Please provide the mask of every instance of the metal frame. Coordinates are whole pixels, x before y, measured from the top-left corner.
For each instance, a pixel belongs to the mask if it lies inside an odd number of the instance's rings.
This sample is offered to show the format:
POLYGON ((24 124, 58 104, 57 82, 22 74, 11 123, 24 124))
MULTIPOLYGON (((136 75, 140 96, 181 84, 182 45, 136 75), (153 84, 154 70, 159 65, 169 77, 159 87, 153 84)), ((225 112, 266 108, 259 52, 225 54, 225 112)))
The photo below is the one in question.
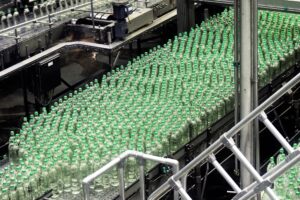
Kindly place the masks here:
MULTIPOLYGON (((177 10, 174 10, 157 19, 153 21, 153 23, 148 26, 142 28, 127 36, 125 40, 126 41, 120 41, 112 43, 107 45, 88 42, 77 41, 73 42, 67 42, 61 43, 46 50, 14 65, 5 69, 1 71, 0 72, 0 80, 6 76, 7 76, 16 71, 20 70, 25 67, 51 54, 52 53, 65 49, 78 48, 86 48, 95 49, 96 51, 109 52, 111 56, 112 54, 113 53, 118 51, 124 46, 147 32, 152 30, 175 18, 177 14, 177 10)), ((112 57, 111 60, 111 64, 113 64, 113 62, 112 57)))
POLYGON ((87 6, 91 4, 91 2, 87 2, 73 7, 67 8, 57 12, 51 13, 51 14, 36 18, 32 19, 22 23, 20 23, 16 25, 11 26, 0 30, 0 34, 2 34, 8 31, 10 31, 21 27, 32 23, 39 22, 43 20, 47 19, 54 16, 60 15, 73 10, 74 9, 78 9, 87 6))
MULTIPOLYGON (((288 12, 299 13, 300 11, 300 3, 294 0, 258 0, 258 8, 261 9, 271 10, 278 11, 288 12)), ((232 5, 234 4, 234 0, 197 0, 197 2, 206 3, 216 4, 223 5, 232 5)))
MULTIPOLYGON (((145 200, 146 199, 145 195, 145 191, 144 166, 145 160, 149 160, 172 166, 173 170, 173 174, 177 173, 179 170, 179 163, 178 161, 173 159, 154 156, 131 150, 127 150, 119 156, 114 159, 110 162, 97 171, 90 175, 85 178, 84 179, 82 183, 83 186, 84 200, 90 200, 90 191, 89 193, 90 188, 89 187, 91 182, 106 172, 110 170, 114 167, 118 167, 119 177, 119 191, 121 200, 125 200, 125 194, 124 171, 124 163, 126 159, 130 157, 134 157, 138 160, 139 166, 140 178, 139 176, 140 192, 140 198, 141 200, 145 200)), ((183 188, 179 180, 175 184, 179 188, 183 188)), ((178 198, 178 193, 175 191, 174 195, 174 199, 177 200, 178 198)))
MULTIPOLYGON (((214 152, 223 146, 229 148, 239 160, 247 169, 256 180, 256 181, 236 194, 235 199, 247 199, 264 190, 266 191, 270 198, 274 200, 278 198, 270 187, 272 182, 278 177, 295 164, 300 161, 300 149, 294 150, 274 127, 270 125, 270 123, 263 112, 270 106, 298 83, 300 82, 300 73, 299 73, 281 88, 244 118, 227 132, 223 134, 220 138, 200 154, 193 160, 174 175, 165 183, 152 193, 148 199, 149 200, 159 199, 163 194, 171 189, 173 185, 191 171, 195 167, 209 158, 215 162, 212 158, 214 152), (263 123, 267 125, 267 127, 281 144, 287 149, 290 154, 288 155, 286 160, 276 166, 268 173, 263 176, 260 175, 244 156, 238 148, 232 138, 234 136, 245 126, 250 122, 256 119, 258 117, 260 117, 263 123)), ((179 187, 180 188, 176 188, 182 197, 186 199, 190 199, 186 191, 179 187)), ((219 170, 222 176, 233 186, 230 179, 228 179, 227 175, 219 170)), ((237 189, 234 185, 233 189, 237 189)))

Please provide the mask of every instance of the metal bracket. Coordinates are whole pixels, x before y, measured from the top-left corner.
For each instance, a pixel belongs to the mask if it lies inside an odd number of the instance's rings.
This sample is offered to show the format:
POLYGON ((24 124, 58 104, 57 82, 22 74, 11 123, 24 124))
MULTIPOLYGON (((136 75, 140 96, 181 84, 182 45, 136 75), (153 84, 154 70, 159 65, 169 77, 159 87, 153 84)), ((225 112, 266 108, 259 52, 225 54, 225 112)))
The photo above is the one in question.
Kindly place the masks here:
POLYGON ((223 145, 229 149, 231 149, 233 145, 234 147, 235 143, 232 139, 233 138, 227 138, 226 133, 220 137, 221 144, 222 142, 223 144, 223 145))
POLYGON ((207 161, 211 163, 215 161, 216 159, 216 158, 214 154, 210 154, 207 159, 207 161))
POLYGON ((285 162, 289 162, 290 161, 296 157, 300 154, 300 150, 298 149, 294 150, 293 152, 288 155, 287 156, 285 160, 285 162))
POLYGON ((265 112, 261 112, 261 113, 258 117, 258 118, 262 123, 265 119, 269 119, 268 118, 265 112))
POLYGON ((242 191, 233 197, 232 200, 238 200, 242 197, 247 193, 244 189, 243 191, 242 191))
POLYGON ((169 185, 173 188, 174 188, 175 191, 177 191, 181 188, 177 185, 179 184, 175 181, 173 176, 169 178, 171 179, 168 180, 169 185))
POLYGON ((255 193, 258 193, 264 190, 272 185, 272 183, 267 179, 265 180, 260 183, 253 189, 255 193))

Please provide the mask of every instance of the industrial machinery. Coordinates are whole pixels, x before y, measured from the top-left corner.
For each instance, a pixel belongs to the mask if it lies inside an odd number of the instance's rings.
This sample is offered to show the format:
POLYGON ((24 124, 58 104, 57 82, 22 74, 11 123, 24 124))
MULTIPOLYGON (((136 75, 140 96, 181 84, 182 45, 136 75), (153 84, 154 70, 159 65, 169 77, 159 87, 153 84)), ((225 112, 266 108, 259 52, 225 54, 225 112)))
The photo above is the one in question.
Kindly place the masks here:
POLYGON ((240 70, 236 52, 237 30, 235 26, 238 22, 235 11, 231 6, 235 1, 187 1, 163 0, 140 1, 122 0, 105 1, 93 0, 34 0, 30 1, 4 1, 0 5, 1 14, 0 31, 0 111, 0 133, 9 132, 9 143, 3 144, 8 149, 0 163, 0 198, 6 200, 47 199, 85 199, 157 199, 163 197, 167 199, 246 199, 263 191, 262 199, 298 199, 300 195, 298 188, 299 169, 291 166, 299 162, 299 124, 300 22, 300 2, 259 0, 257 47, 258 64, 257 75, 258 96, 261 105, 235 125, 235 112, 240 104, 237 96, 241 79, 237 78, 240 70), (239 142, 239 131, 258 116, 267 129, 260 127, 258 134, 261 140, 262 154, 257 166, 252 166, 237 146, 239 142), (238 164, 243 163, 256 180, 249 187, 237 184, 243 167, 238 164), (24 105, 21 113, 11 116, 1 106, 15 101, 17 97, 24 105), (278 150, 277 139, 283 147, 277 156, 274 152, 278 150), (172 29, 176 17, 179 34, 172 29), (271 132, 277 140, 267 137, 271 132), (129 54, 136 50, 135 59, 129 54), (268 175, 261 175, 263 171, 268 171, 268 175), (289 124, 284 127, 282 121, 289 124))

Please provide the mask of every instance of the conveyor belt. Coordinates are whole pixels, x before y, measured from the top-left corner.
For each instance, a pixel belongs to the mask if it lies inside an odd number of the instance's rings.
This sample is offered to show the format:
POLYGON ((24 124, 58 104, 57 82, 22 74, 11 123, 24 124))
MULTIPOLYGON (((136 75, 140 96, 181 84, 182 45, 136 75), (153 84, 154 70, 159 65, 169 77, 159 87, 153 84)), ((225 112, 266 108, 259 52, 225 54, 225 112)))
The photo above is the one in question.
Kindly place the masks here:
MULTIPOLYGON (((49 113, 45 108, 41 114, 35 113, 29 120, 25 119, 22 134, 11 137, 10 149, 11 159, 16 163, 21 163, 21 166, 30 167, 30 182, 36 190, 29 190, 29 195, 38 196, 44 188, 53 187, 56 193, 60 193, 62 189, 68 193, 80 190, 79 180, 90 170, 98 168, 120 152, 127 149, 136 149, 150 154, 161 155, 171 154, 175 152, 188 141, 195 137, 231 111, 232 107, 233 87, 233 57, 232 53, 233 39, 233 10, 228 10, 204 23, 187 33, 182 34, 162 47, 158 47, 128 64, 127 69, 122 67, 103 77, 100 84, 97 80, 87 85, 85 90, 80 89, 61 100, 52 107, 49 113), (57 166, 50 176, 47 172, 55 167, 46 166, 57 166), (63 180, 63 187, 58 180, 63 180)), ((296 63, 299 58, 299 42, 297 37, 289 41, 299 31, 294 21, 299 16, 270 12, 261 12, 260 16, 262 28, 260 52, 260 77, 261 85, 265 85, 282 72, 296 63), (273 18, 279 20, 275 23, 285 23, 287 27, 274 26, 273 18), (274 28, 274 35, 267 33, 274 28), (287 43, 279 43, 279 38, 287 43)), ((115 187, 116 178, 114 173, 94 184, 97 190, 107 187, 115 187)), ((134 163, 129 162, 127 175, 129 184, 135 180, 134 163)), ((11 169, 18 173, 17 167, 11 165, 11 169)))

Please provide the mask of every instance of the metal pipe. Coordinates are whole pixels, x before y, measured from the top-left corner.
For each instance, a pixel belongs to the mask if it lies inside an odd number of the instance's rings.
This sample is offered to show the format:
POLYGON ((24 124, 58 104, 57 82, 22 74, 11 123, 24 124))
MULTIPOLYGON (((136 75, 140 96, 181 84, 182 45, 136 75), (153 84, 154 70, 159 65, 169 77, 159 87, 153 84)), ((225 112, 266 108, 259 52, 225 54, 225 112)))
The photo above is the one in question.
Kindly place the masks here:
POLYGON ((270 121, 264 111, 260 115, 260 119, 268 129, 273 135, 280 143, 283 147, 288 153, 289 154, 293 152, 294 152, 294 150, 293 148, 286 140, 276 128, 270 121))
POLYGON ((89 183, 106 172, 110 170, 115 166, 122 162, 127 158, 131 156, 154 161, 165 164, 171 165, 173 169, 173 172, 176 173, 179 171, 179 162, 176 160, 154 156, 135 151, 129 150, 128 150, 123 153, 111 161, 100 169, 95 172, 84 178, 82 183, 83 187, 84 198, 85 200, 89 200, 89 183))
MULTIPOLYGON (((222 136, 224 136, 229 138, 233 136, 238 132, 250 121, 254 119, 263 111, 271 105, 299 82, 300 82, 300 73, 299 73, 292 79, 282 87, 269 98, 261 104, 248 115, 239 122, 227 132, 222 136)), ((172 177, 175 181, 178 180, 185 175, 196 166, 205 159, 206 159, 209 154, 210 154, 222 145, 222 138, 220 138, 212 144, 206 149, 203 151, 194 159, 177 173, 170 178, 169 179, 170 181, 172 177)), ((148 199, 152 200, 157 198, 163 194, 168 190, 171 188, 168 182, 165 182, 164 184, 160 186, 157 190, 152 193, 148 199)))
MULTIPOLYGON (((252 0, 251 3, 252 10, 251 14, 252 24, 252 40, 253 44, 252 53, 252 63, 253 61, 252 68, 252 75, 251 73, 252 79, 252 110, 256 108, 258 105, 258 0, 252 0)), ((260 147, 259 128, 258 119, 253 120, 253 140, 254 144, 253 145, 254 163, 257 171, 260 171, 260 147)))
MULTIPOLYGON (((277 166, 276 171, 272 170, 274 172, 272 173, 266 173, 263 177, 263 179, 266 179, 270 181, 271 182, 273 182, 279 177, 283 174, 284 174, 286 170, 300 161, 300 153, 298 150, 298 153, 288 162, 284 162, 279 166, 277 166)), ((254 183, 244 189, 244 191, 248 191, 238 200, 246 200, 250 198, 255 195, 255 187, 256 187, 258 183, 256 182, 254 182, 254 183)))
MULTIPOLYGON (((252 175, 260 184, 264 180, 255 169, 249 162, 247 158, 245 156, 238 148, 234 143, 235 142, 231 139, 228 140, 231 141, 231 145, 230 147, 231 151, 235 154, 247 171, 249 172, 250 176, 252 175)), ((266 190, 266 192, 270 198, 272 200, 279 200, 279 199, 276 195, 271 188, 268 187, 266 190)))
MULTIPOLYGON (((31 57, 12 66, 2 71, 0 71, 0 80, 5 77, 19 70, 28 65, 32 64, 40 59, 41 59, 47 56, 52 53, 56 52, 64 48, 69 48, 73 47, 75 48, 88 47, 98 49, 104 49, 109 48, 109 46, 95 43, 85 42, 78 41, 76 42, 71 42, 61 43, 42 52, 31 57)), ((11 37, 15 39, 15 37, 13 36, 11 37)))
POLYGON ((192 200, 192 199, 187 193, 185 189, 181 186, 181 187, 178 188, 178 191, 181 197, 181 199, 188 200, 192 200))
POLYGON ((84 197, 85 200, 89 200, 89 183, 95 179, 99 176, 103 174, 108 171, 124 159, 129 156, 129 152, 125 151, 127 152, 122 153, 121 155, 114 159, 106 165, 104 166, 100 169, 92 174, 91 174, 85 178, 84 179, 82 183, 83 187, 84 197))
POLYGON ((188 175, 187 173, 184 177, 183 175, 182 181, 181 179, 183 187, 186 191, 187 187, 187 179, 188 175))
MULTIPOLYGON (((235 124, 237 124, 240 119, 240 106, 239 108, 240 102, 240 80, 239 76, 240 66, 240 0, 235 0, 234 3, 234 70, 234 74, 235 82, 234 80, 235 90, 235 95, 234 114, 235 124)), ((238 162, 236 158, 235 159, 235 172, 237 173, 239 170, 238 162)), ((235 136, 235 140, 238 144, 238 135, 235 136)))
POLYGON ((91 15, 92 21, 93 30, 95 33, 95 22, 94 17, 95 19, 94 12, 93 0, 90 0, 91 12, 92 17, 91 15))
POLYGON ((114 68, 116 65, 118 61, 120 56, 121 51, 120 49, 117 53, 117 54, 111 67, 114 68))
POLYGON ((126 199, 125 196, 125 188, 124 173, 124 161, 121 161, 118 165, 119 182, 119 192, 121 200, 125 200, 126 199))
MULTIPOLYGON (((25 25, 33 23, 34 21, 38 21, 43 20, 48 18, 48 16, 43 16, 36 18, 16 25, 8 27, 4 29, 0 30, 0 33, 2 33, 13 30, 14 29, 19 28, 25 25)), ((69 8, 56 12, 52 14, 51 15, 51 16, 55 16, 68 12, 72 9, 75 9, 84 7, 90 5, 90 2, 86 3, 80 5, 72 7, 74 8, 69 8)))
MULTIPOLYGON (((241 96, 240 115, 241 119, 245 118, 252 110, 252 84, 251 77, 253 64, 253 51, 254 45, 253 47, 252 26, 252 21, 251 16, 254 11, 252 10, 251 3, 254 0, 241 0, 241 33, 241 72, 240 70, 241 78, 240 76, 241 83, 240 88, 241 96)), ((241 133, 240 148, 248 160, 253 164, 253 134, 252 123, 249 123, 241 129, 241 133)), ((249 172, 244 168, 240 168, 241 182, 242 188, 252 183, 252 178, 249 172)))
POLYGON ((212 164, 222 176, 227 182, 234 190, 234 191, 238 193, 242 191, 240 188, 235 182, 224 169, 216 159, 216 158, 214 154, 212 154, 209 156, 209 160, 212 164))
POLYGON ((140 176, 139 180, 140 186, 140 198, 141 200, 145 200, 146 199, 145 196, 145 177, 144 172, 145 160, 141 158, 139 160, 139 170, 140 176))

